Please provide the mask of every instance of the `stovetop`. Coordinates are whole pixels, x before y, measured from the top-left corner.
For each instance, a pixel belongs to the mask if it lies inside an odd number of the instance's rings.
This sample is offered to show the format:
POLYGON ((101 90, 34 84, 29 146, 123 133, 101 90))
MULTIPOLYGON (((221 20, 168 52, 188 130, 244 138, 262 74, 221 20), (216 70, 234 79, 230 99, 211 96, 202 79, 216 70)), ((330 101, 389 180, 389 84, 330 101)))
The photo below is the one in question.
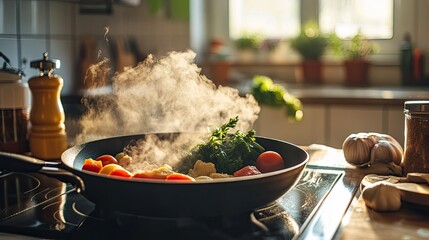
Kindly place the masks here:
MULTIPOLYGON (((13 234, 21 234, 37 238, 68 239, 167 239, 175 238, 198 239, 302 239, 319 231, 320 227, 324 228, 322 220, 337 202, 335 199, 339 193, 344 172, 337 170, 318 169, 308 166, 297 185, 271 205, 246 213, 235 216, 229 216, 193 219, 185 218, 158 218, 106 212, 96 206, 81 195, 70 185, 40 174, 14 173, 0 172, 0 190, 2 197, 0 197, 0 236, 8 236, 12 239, 13 234)), ((323 234, 335 234, 336 226, 328 233, 324 230, 323 234)), ((338 224, 340 219, 328 220, 338 224)))

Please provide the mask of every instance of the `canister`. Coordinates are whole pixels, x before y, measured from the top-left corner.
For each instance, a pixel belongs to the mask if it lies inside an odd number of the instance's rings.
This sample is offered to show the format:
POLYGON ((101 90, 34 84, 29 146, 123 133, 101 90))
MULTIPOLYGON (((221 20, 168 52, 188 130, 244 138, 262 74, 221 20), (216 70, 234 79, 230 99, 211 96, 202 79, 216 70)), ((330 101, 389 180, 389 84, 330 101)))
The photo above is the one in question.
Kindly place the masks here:
POLYGON ((405 175, 412 172, 429 173, 429 100, 427 101, 407 101, 404 103, 405 125, 405 129, 404 156, 402 162, 403 171, 405 175))
POLYGON ((22 81, 21 77, 23 74, 21 70, 11 67, 7 58, 4 55, 5 63, 1 69, 0 67, 0 151, 16 153, 23 153, 28 152, 28 134, 29 122, 30 100, 30 92, 26 83, 22 81))

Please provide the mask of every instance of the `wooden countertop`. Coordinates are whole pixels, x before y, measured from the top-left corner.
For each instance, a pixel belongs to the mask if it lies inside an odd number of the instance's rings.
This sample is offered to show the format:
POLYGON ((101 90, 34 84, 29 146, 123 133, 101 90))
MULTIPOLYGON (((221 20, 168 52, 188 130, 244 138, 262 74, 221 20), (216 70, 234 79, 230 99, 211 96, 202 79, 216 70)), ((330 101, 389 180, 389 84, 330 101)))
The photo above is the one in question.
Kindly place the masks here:
MULTIPOLYGON (((354 195, 350 205, 336 234, 335 239, 347 240, 354 239, 429 239, 429 207, 418 206, 403 202, 400 210, 393 212, 377 212, 367 207, 360 195, 359 187, 354 195)), ((372 173, 371 169, 367 168, 363 169, 352 166, 345 161, 342 150, 336 149, 321 145, 311 145, 307 147, 303 147, 310 155, 310 160, 309 164, 323 167, 327 167, 341 169, 345 171, 344 181, 346 185, 358 187, 361 181, 365 175, 372 173)))
POLYGON ((399 211, 391 212, 377 212, 367 207, 360 196, 351 210, 351 215, 344 227, 340 233, 339 238, 346 240, 354 239, 358 240, 365 239, 387 239, 391 240, 396 239, 429 239, 429 208, 416 208, 415 206, 403 204, 399 211))

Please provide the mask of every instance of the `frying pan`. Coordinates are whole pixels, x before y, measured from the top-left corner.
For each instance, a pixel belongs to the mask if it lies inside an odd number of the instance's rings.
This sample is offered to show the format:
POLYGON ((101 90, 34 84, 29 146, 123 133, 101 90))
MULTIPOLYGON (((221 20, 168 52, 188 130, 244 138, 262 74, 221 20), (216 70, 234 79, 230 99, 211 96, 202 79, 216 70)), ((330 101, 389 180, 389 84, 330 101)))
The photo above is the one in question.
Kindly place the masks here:
MULTIPOLYGON (((60 162, 47 162, 22 155, 6 153, 0 153, 0 169, 19 172, 38 172, 74 184, 88 200, 92 201, 98 207, 109 212, 118 212, 128 214, 135 214, 154 217, 205 217, 238 214, 251 211, 274 202, 293 187, 299 180, 308 161, 308 153, 296 145, 283 141, 262 137, 256 137, 256 141, 266 149, 278 152, 285 161, 285 169, 263 174, 250 176, 203 181, 189 182, 135 179, 127 179, 118 177, 101 175, 81 170, 84 160, 90 157, 94 158, 104 154, 110 154, 114 155, 122 151, 125 146, 133 140, 144 138, 146 134, 140 134, 101 139, 72 147, 63 153, 60 162)), ((167 137, 178 133, 155 133, 160 137, 167 137)))

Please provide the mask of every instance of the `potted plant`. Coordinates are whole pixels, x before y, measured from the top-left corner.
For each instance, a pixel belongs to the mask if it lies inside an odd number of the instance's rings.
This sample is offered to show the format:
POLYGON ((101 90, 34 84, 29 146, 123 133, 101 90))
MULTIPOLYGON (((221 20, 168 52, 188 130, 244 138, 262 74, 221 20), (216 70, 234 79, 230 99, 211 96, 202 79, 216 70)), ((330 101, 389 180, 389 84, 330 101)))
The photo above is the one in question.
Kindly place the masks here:
POLYGON ((261 48, 263 55, 264 58, 261 59, 266 60, 272 62, 280 61, 281 57, 278 50, 280 45, 281 45, 282 41, 281 39, 277 39, 273 38, 275 39, 264 39, 262 43, 260 48, 261 48))
POLYGON ((322 83, 322 64, 320 60, 326 49, 328 45, 327 38, 321 36, 318 25, 314 22, 306 23, 298 36, 291 40, 290 44, 291 48, 298 52, 302 58, 302 67, 304 79, 305 81, 315 83, 322 83))
POLYGON ((376 52, 377 50, 377 45, 370 43, 364 36, 364 35, 359 32, 350 39, 351 40, 346 41, 342 41, 338 36, 334 34, 329 37, 330 43, 330 47, 334 54, 344 57, 344 63, 346 79, 345 80, 345 84, 349 86, 364 86, 368 85, 368 74, 370 62, 367 60, 367 56, 376 52))
POLYGON ((230 74, 229 76, 230 71, 229 52, 225 47, 223 41, 219 39, 213 39, 210 43, 210 56, 209 60, 210 76, 211 80, 218 86, 221 85, 225 86, 229 83, 230 74))
POLYGON ((254 59, 256 51, 260 48, 262 42, 262 38, 259 34, 251 33, 244 33, 238 38, 234 40, 234 44, 238 54, 240 60, 245 61, 250 61, 254 59))

